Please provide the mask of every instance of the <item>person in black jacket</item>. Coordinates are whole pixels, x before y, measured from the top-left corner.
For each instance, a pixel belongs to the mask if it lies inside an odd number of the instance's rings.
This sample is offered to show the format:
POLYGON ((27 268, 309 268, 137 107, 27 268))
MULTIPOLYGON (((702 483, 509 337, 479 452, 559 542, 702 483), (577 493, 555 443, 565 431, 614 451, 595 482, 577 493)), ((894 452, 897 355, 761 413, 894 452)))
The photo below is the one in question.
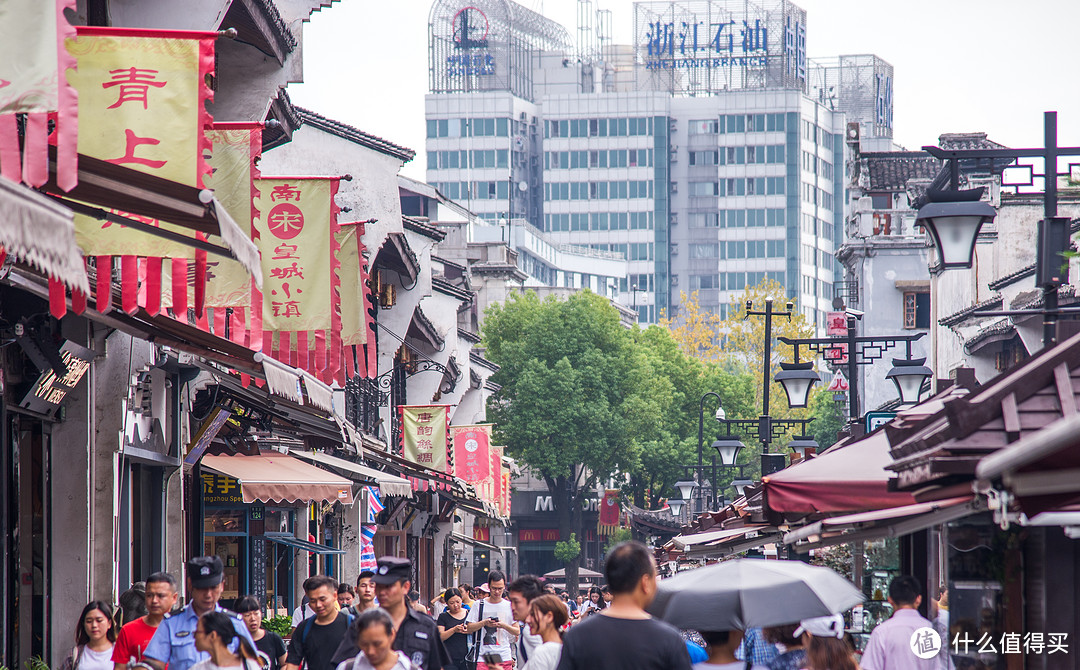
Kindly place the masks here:
MULTIPOLYGON (((412 587, 411 576, 412 563, 408 559, 393 557, 382 557, 377 560, 378 567, 373 578, 376 586, 376 596, 380 607, 386 610, 393 621, 396 633, 392 648, 405 653, 414 664, 425 670, 442 670, 449 662, 449 657, 440 637, 434 619, 415 610, 409 606, 407 596, 412 587)), ((331 659, 334 665, 355 657, 360 651, 356 644, 359 632, 355 620, 331 659)))

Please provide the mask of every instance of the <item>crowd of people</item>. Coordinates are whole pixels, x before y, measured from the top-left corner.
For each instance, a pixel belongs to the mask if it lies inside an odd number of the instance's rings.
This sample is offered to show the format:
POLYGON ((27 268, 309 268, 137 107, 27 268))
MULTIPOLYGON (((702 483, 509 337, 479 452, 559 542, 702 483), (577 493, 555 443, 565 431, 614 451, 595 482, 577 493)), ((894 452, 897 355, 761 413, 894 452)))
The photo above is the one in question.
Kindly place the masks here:
MULTIPOLYGON (((446 589, 427 607, 413 588, 411 561, 395 557, 380 557, 375 570, 361 572, 354 587, 324 575, 312 576, 303 582, 304 600, 294 613, 289 642, 262 627, 263 606, 253 595, 237 599, 234 612, 221 608, 223 565, 218 556, 196 557, 186 564, 189 603, 177 611, 178 581, 164 571, 150 575, 142 586, 146 613, 119 626, 112 605, 101 601, 87 603, 77 623, 73 647, 62 670, 309 670, 860 670, 839 614, 765 629, 679 631, 649 615, 646 610, 656 594, 658 579, 653 555, 639 542, 625 542, 612 549, 605 562, 606 587, 595 587, 575 600, 531 574, 509 581, 501 571, 490 571, 487 582, 474 589, 468 583, 446 589)), ((919 659, 908 646, 913 630, 932 625, 918 614, 921 587, 912 577, 899 577, 890 586, 889 599, 895 609, 894 617, 876 628, 862 657, 863 670, 940 670, 939 658, 919 659)))

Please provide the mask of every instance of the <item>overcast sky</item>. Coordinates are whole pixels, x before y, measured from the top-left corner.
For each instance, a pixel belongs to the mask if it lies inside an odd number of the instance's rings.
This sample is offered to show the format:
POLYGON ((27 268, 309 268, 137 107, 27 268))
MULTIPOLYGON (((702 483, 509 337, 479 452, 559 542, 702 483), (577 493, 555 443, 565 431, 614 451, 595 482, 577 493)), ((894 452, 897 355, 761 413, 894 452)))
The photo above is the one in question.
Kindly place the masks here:
MULTIPOLYGON (((807 13, 807 48, 810 58, 873 52, 894 66, 894 139, 911 150, 935 142, 940 133, 985 131, 992 140, 1014 147, 1042 146, 1043 110, 1059 111, 1059 144, 1080 147, 1080 54, 1075 46, 1080 25, 1080 0, 795 0, 807 13)), ((424 96, 428 89, 427 21, 431 4, 426 0, 344 0, 316 14, 304 30, 304 83, 287 89, 295 103, 417 151, 417 158, 404 168, 404 174, 424 179, 424 96)), ((600 8, 613 10, 614 43, 632 43, 633 0, 600 0, 600 8)), ((577 0, 522 0, 524 4, 563 24, 574 36, 577 0)))

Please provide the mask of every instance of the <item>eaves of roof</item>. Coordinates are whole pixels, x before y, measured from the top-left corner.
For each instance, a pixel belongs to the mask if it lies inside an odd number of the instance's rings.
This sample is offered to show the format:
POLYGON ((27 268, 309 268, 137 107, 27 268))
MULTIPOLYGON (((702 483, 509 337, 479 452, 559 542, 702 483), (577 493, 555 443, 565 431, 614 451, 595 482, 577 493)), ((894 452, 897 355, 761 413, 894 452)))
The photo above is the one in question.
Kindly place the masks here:
POLYGON ((476 351, 470 351, 470 361, 479 366, 487 369, 493 372, 497 372, 500 368, 500 366, 488 360, 476 351))
POLYGON ((446 236, 445 232, 427 223, 414 218, 402 215, 403 229, 411 231, 429 238, 435 241, 442 241, 446 236))
POLYGON ((939 324, 948 327, 959 324, 970 317, 979 317, 978 312, 999 308, 1001 308, 1003 302, 1001 297, 997 296, 968 307, 939 319, 939 324))
POLYGON ((439 292, 467 303, 471 303, 474 298, 474 293, 458 286, 439 276, 434 276, 432 279, 432 288, 439 292))
POLYGON ((308 109, 297 107, 297 112, 304 123, 357 144, 399 159, 405 162, 411 161, 415 156, 415 151, 391 142, 343 123, 330 119, 308 109))

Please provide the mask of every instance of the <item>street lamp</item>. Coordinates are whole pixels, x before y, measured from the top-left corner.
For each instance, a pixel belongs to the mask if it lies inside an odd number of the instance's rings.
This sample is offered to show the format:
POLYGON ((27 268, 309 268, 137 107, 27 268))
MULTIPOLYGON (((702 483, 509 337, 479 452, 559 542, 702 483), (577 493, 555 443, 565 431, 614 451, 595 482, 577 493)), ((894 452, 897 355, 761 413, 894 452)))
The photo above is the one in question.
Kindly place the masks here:
POLYGON ((738 455, 745 446, 736 436, 726 435, 713 442, 711 446, 719 453, 723 466, 734 466, 737 461, 738 455))
POLYGON ((675 487, 679 490, 683 502, 689 501, 695 488, 697 487, 697 481, 684 480, 675 483, 675 487))
POLYGON ((984 189, 978 188, 965 191, 927 191, 927 198, 932 201, 919 209, 916 222, 926 229, 939 253, 942 268, 968 268, 972 267, 977 237, 983 224, 993 221, 997 213, 992 206, 980 200, 984 189))
POLYGON ((946 150, 935 146, 924 146, 923 150, 936 158, 948 161, 950 171, 949 190, 928 191, 925 203, 918 209, 917 222, 924 224, 938 252, 943 269, 972 267, 974 247, 980 226, 994 218, 994 207, 977 200, 982 196, 982 189, 961 191, 959 187, 960 160, 1003 169, 1015 164, 1019 167, 1030 167, 1030 178, 1042 177, 1044 185, 1043 194, 1044 218, 1038 222, 1036 246, 1036 285, 1042 289, 1042 308, 1025 310, 979 311, 980 316, 1043 316, 1043 346, 1047 347, 1055 343, 1058 317, 1064 313, 1076 313, 1076 309, 1060 309, 1058 305, 1058 286, 1068 282, 1068 265, 1062 257, 1069 248, 1070 218, 1058 216, 1058 158, 1062 156, 1080 156, 1080 147, 1059 147, 1057 141, 1057 112, 1047 111, 1044 115, 1044 143, 1042 148, 1014 149, 1007 148, 946 150), (1034 166, 1020 166, 1019 158, 1040 158, 1044 161, 1042 175, 1036 172, 1034 166))
POLYGON ((918 403, 920 399, 924 382, 932 376, 932 370, 924 365, 926 358, 909 359, 893 359, 893 368, 886 374, 886 378, 891 379, 897 390, 901 404, 910 405, 918 403))
POLYGON ((735 488, 738 495, 740 497, 744 496, 746 487, 753 485, 753 480, 748 479, 744 478, 740 478, 732 481, 731 485, 735 488))
POLYGON ((812 386, 821 379, 813 369, 813 362, 802 363, 796 362, 794 363, 780 363, 781 371, 776 374, 774 380, 781 384, 787 396, 789 408, 802 408, 807 406, 809 394, 812 386))
POLYGON ((667 503, 671 511, 673 517, 678 518, 681 514, 683 508, 685 504, 686 504, 684 500, 673 498, 669 498, 667 503))
POLYGON ((801 435, 793 438, 787 445, 791 450, 799 455, 801 459, 806 459, 809 453, 815 453, 820 446, 812 437, 801 435))

